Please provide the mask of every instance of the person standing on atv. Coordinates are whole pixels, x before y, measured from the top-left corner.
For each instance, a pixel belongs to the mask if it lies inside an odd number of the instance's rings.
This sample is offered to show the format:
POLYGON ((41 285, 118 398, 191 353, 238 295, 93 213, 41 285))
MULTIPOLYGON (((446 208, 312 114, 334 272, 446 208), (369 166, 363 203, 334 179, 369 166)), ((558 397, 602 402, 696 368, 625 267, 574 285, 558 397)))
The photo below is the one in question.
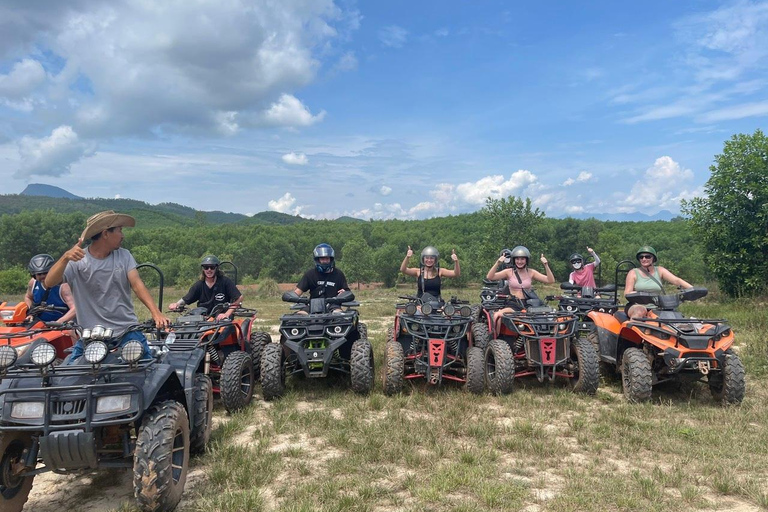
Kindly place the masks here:
POLYGON ((657 254, 654 248, 648 245, 646 245, 637 250, 636 257, 641 266, 627 273, 625 284, 625 297, 629 294, 636 292, 663 293, 662 281, 666 281, 674 285, 684 288, 690 288, 693 286, 686 281, 676 276, 664 267, 654 265, 657 261, 657 254))
POLYGON ((208 255, 201 262, 201 275, 199 279, 189 290, 187 294, 176 302, 169 304, 169 310, 174 311, 181 306, 191 304, 196 302, 198 307, 206 309, 205 314, 209 315, 217 305, 229 303, 228 309, 217 314, 216 321, 229 319, 242 301, 242 294, 231 279, 224 275, 220 268, 220 261, 216 256, 208 255))
POLYGON ((407 266, 409 260, 413 255, 413 251, 409 245, 406 256, 400 266, 400 271, 406 275, 417 277, 418 286, 417 297, 420 298, 425 294, 429 294, 441 301, 441 277, 448 277, 454 278, 460 276, 460 264, 454 248, 451 255, 454 265, 453 270, 445 269, 440 267, 438 262, 439 254, 438 250, 432 246, 427 246, 422 250, 420 266, 417 268, 407 266))
POLYGON ((569 282, 574 285, 585 287, 596 288, 594 276, 594 271, 600 263, 600 259, 592 248, 587 247, 587 251, 592 255, 594 261, 585 265, 583 256, 578 253, 572 254, 569 259, 570 264, 573 270, 569 276, 569 282))
MULTIPOLYGON (((44 280, 54 263, 53 257, 47 254, 38 254, 31 258, 28 267, 31 276, 24 299, 29 309, 39 306, 43 303, 61 309, 56 311, 45 311, 39 314, 38 318, 44 322, 58 322, 65 323, 75 318, 76 310, 74 300, 69 285, 65 283, 49 288, 45 287, 44 280), (65 313, 64 308, 68 309, 65 313)), ((26 321, 32 321, 33 317, 29 316, 26 321)))
MULTIPOLYGON (((334 297, 349 289, 346 278, 343 272, 335 267, 335 251, 328 243, 321 243, 314 248, 313 255, 316 266, 306 271, 294 290, 297 295, 301 295, 309 290, 310 298, 329 298, 334 297)), ((298 314, 308 313, 308 309, 305 311, 299 311, 298 314)))
MULTIPOLYGON (((139 275, 135 259, 129 251, 121 247, 124 238, 122 227, 135 227, 135 219, 128 215, 116 213, 110 210, 97 213, 88 219, 85 228, 76 244, 62 255, 50 270, 45 279, 45 286, 51 288, 63 282, 70 285, 76 307, 78 324, 87 328, 99 325, 112 329, 114 337, 121 337, 120 346, 133 339, 141 342, 144 348, 143 359, 151 356, 146 338, 143 333, 137 331, 125 332, 130 327, 138 323, 131 294, 131 289, 149 310, 157 328, 166 328, 170 322, 168 318, 160 311, 139 275), (84 249, 80 246, 88 239, 91 244, 84 249)), ((83 339, 78 339, 69 358, 70 364, 83 355, 84 347, 83 339)))
MULTIPOLYGON (((550 284, 555 282, 555 278, 543 253, 541 255, 540 261, 544 266, 546 275, 529 268, 529 264, 531 256, 530 252, 525 246, 517 246, 512 251, 513 267, 498 271, 497 265, 503 263, 506 258, 505 254, 500 256, 488 272, 486 279, 495 280, 506 279, 510 294, 522 300, 526 299, 526 291, 530 289, 534 280, 544 283, 550 284)), ((494 314, 495 332, 500 332, 502 314, 513 312, 515 308, 507 307, 499 310, 494 314)))

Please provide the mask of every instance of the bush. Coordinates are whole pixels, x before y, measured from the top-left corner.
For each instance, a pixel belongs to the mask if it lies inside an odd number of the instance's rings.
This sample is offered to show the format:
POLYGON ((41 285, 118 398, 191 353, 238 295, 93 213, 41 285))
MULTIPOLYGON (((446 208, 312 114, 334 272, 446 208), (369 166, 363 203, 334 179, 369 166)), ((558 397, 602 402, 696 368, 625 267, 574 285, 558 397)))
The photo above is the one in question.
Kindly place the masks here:
POLYGON ((0 271, 0 294, 21 294, 25 292, 30 278, 29 274, 24 267, 19 266, 15 266, 8 269, 0 271))
POLYGON ((258 288, 256 292, 257 297, 262 298, 274 298, 282 296, 277 281, 271 278, 264 278, 258 281, 258 288))

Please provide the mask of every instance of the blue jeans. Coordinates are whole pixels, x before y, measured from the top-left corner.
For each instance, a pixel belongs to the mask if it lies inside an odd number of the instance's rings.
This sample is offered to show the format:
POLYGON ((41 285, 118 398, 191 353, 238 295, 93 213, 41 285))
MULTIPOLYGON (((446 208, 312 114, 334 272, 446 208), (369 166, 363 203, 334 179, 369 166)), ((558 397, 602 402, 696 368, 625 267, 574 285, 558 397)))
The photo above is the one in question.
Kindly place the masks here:
MULTIPOLYGON (((141 358, 146 359, 151 357, 151 354, 148 343, 144 334, 139 331, 132 331, 123 335, 118 346, 121 347, 129 341, 134 340, 141 342, 144 350, 141 358)), ((84 354, 84 344, 82 339, 79 339, 73 347, 73 350, 67 364, 71 364, 78 358, 84 354)))

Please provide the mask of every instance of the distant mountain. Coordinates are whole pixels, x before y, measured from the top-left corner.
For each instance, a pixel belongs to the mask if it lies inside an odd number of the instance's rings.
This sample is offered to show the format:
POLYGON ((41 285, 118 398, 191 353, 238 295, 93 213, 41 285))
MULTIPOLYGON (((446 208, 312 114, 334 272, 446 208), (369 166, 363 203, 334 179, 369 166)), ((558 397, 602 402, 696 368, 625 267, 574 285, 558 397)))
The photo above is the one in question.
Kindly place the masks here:
POLYGON ((649 215, 638 212, 628 213, 584 213, 569 215, 563 215, 556 218, 572 218, 581 220, 592 219, 603 221, 632 222, 665 221, 669 221, 681 215, 666 210, 662 210, 655 214, 649 215))
POLYGON ((242 223, 247 224, 255 223, 258 224, 268 224, 285 225, 311 221, 300 216, 296 216, 274 211, 265 211, 263 212, 257 213, 243 221, 242 223))
POLYGON ((78 199, 83 199, 61 188, 55 186, 44 184, 29 184, 21 193, 20 195, 38 196, 43 196, 55 198, 78 199))

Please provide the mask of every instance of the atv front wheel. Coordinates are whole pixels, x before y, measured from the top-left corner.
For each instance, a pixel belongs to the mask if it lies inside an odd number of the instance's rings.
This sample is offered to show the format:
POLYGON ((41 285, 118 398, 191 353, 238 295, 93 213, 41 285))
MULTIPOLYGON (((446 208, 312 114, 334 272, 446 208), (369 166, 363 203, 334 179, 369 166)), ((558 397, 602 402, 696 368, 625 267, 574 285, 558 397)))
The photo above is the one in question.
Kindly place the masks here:
POLYGON ((11 512, 20 512, 27 500, 33 484, 34 476, 17 476, 14 471, 24 459, 27 454, 23 453, 32 449, 32 439, 29 433, 7 431, 0 434, 0 452, 3 456, 0 460, 0 510, 11 512))
POLYGON ((351 351, 350 364, 351 387, 354 392, 360 394, 367 394, 371 392, 374 380, 374 364, 373 349, 367 338, 361 338, 353 343, 351 351))
POLYGON ((252 360, 250 354, 242 351, 237 351, 229 354, 226 358, 222 367, 220 383, 221 383, 221 397, 225 407, 228 412, 233 412, 244 408, 251 402, 253 394, 254 380, 254 372, 252 360))
POLYGON ((745 393, 745 374, 743 365, 739 357, 729 349, 726 353, 724 363, 721 372, 716 373, 710 372, 708 376, 708 382, 711 393, 714 399, 725 405, 742 403, 745 393))
POLYGON ((367 324, 366 324, 362 322, 358 322, 358 326, 357 328, 359 335, 359 339, 368 339, 368 333, 367 324))
POLYGON ((254 377, 256 381, 261 381, 261 359, 264 347, 273 342, 270 333, 259 331, 253 331, 250 336, 249 341, 249 348, 254 370, 254 377))
POLYGON ((484 355, 484 366, 485 378, 489 389, 493 394, 498 395, 508 394, 513 390, 515 370, 513 354, 506 341, 495 339, 490 341, 484 355))
POLYGON ((148 511, 173 510, 180 501, 186 481, 189 462, 190 434, 188 417, 183 406, 174 400, 169 400, 152 406, 145 416, 137 438, 134 454, 134 493, 141 510, 148 511))
POLYGON ((474 346, 467 349, 467 364, 466 389, 473 394, 482 394, 485 387, 485 379, 483 363, 483 350, 474 346))
POLYGON ((404 352, 401 344, 395 341, 388 341, 386 345, 385 370, 384 381, 384 391, 387 397, 401 392, 404 384, 404 352))
POLYGON ((597 326, 593 322, 589 326, 589 331, 587 335, 587 339, 593 346, 598 359, 598 363, 599 373, 608 379, 613 378, 615 381, 617 368, 615 364, 605 362, 602 360, 597 326))
POLYGON ((489 329, 486 323, 482 320, 473 323, 472 325, 473 345, 485 351, 488 346, 490 339, 490 334, 489 329))
POLYGON ((573 377, 568 380, 572 391, 592 395, 596 394, 599 384, 599 367, 598 358, 593 345, 590 341, 585 338, 575 338, 571 345, 571 360, 576 363, 576 368, 573 377))
POLYGON ((191 453, 196 454, 203 453, 210 438, 212 427, 213 401, 212 383, 209 376, 202 374, 196 374, 194 382, 193 399, 194 415, 190 432, 190 449, 191 453))
POLYGON ((621 369, 623 390, 626 397, 629 402, 636 403, 647 401, 651 398, 652 386, 652 372, 651 365, 643 351, 638 348, 628 348, 623 353, 621 369))
POLYGON ((262 388, 263 397, 267 402, 280 397, 285 393, 285 370, 283 362, 283 348, 281 344, 274 343, 265 346, 262 356, 261 364, 262 388))

